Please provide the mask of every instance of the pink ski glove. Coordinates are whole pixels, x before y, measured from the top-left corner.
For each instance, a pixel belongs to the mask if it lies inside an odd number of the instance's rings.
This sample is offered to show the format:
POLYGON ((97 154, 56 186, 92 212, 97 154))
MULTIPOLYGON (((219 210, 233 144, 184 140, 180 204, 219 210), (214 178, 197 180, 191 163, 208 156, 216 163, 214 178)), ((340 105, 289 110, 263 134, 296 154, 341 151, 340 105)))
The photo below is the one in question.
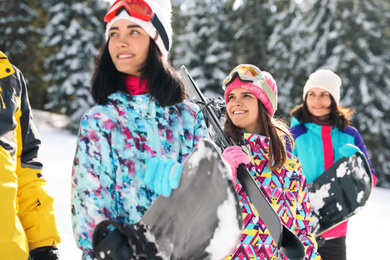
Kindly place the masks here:
POLYGON ((231 146, 227 148, 226 148, 221 155, 223 159, 227 161, 231 167, 232 173, 232 181, 235 186, 237 182, 237 168, 238 168, 240 164, 244 163, 245 164, 249 163, 251 159, 242 151, 241 147, 237 146, 231 146))

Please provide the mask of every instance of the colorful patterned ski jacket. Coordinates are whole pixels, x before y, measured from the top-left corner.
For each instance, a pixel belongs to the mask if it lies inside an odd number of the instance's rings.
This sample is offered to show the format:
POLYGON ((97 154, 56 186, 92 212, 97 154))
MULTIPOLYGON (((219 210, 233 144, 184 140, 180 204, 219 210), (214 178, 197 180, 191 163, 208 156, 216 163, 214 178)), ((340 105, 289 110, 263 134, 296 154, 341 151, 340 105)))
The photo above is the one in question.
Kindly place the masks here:
POLYGON ((155 199, 157 195, 142 182, 138 175, 147 159, 152 157, 171 158, 183 163, 200 139, 208 136, 203 114, 198 106, 186 101, 179 104, 167 107, 162 107, 148 94, 132 96, 121 92, 110 94, 108 105, 96 105, 87 112, 81 121, 78 137, 77 147, 73 165, 72 178, 72 219, 74 235, 78 246, 83 250, 83 259, 95 259, 92 252, 92 236, 95 226, 103 220, 108 219, 115 220, 130 224, 137 223, 155 199))
MULTIPOLYGON (((292 153, 299 158, 308 183, 311 183, 325 171, 325 160, 331 160, 330 164, 334 163, 342 157, 339 151, 339 148, 346 144, 352 144, 358 147, 365 155, 370 166, 374 179, 374 184, 376 183, 377 177, 369 159, 365 145, 361 136, 356 128, 349 126, 342 131, 335 127, 319 125, 315 123, 308 123, 302 124, 294 117, 292 117, 290 130, 295 140, 295 145, 292 153), (333 154, 333 159, 331 158, 333 154)), ((347 230, 347 221, 320 235, 326 238, 333 238, 346 236, 347 230)))
POLYGON ((42 165, 37 158, 37 154, 41 142, 32 120, 31 109, 28 98, 26 85, 23 75, 17 68, 12 66, 7 57, 0 50, 0 192, 1 196, 0 205, 1 212, 0 221, 3 225, 0 234, 0 259, 28 259, 29 251, 39 247, 48 246, 56 246, 60 241, 59 233, 57 229, 53 206, 53 199, 44 190, 45 181, 42 176, 42 165))
MULTIPOLYGON (((306 250, 306 254, 305 259, 321 259, 317 251, 317 244, 315 239, 311 232, 311 226, 312 222, 310 201, 308 195, 308 190, 305 177, 302 173, 301 166, 297 158, 290 153, 287 154, 287 161, 282 169, 278 171, 272 171, 267 167, 269 147, 269 138, 254 134, 245 133, 244 138, 249 144, 252 158, 250 163, 247 166, 250 172, 271 205, 279 216, 283 224, 295 233, 302 242, 306 250)), ((241 260, 242 259, 251 259, 272 260, 277 259, 277 250, 276 245, 264 223, 257 212, 246 193, 239 182, 236 187, 241 205, 245 229, 244 230, 240 242, 234 251, 227 259, 241 260)), ((287 258, 282 255, 282 260, 287 258)))

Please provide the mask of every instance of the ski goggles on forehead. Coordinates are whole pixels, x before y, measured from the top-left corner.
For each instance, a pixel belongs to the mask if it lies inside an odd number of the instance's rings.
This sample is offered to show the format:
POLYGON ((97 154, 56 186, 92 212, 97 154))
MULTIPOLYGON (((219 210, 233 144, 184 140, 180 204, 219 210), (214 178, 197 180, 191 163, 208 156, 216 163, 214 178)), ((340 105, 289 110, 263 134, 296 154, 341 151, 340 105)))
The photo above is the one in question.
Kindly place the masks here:
POLYGON ((125 9, 129 15, 133 17, 141 20, 147 22, 151 22, 161 37, 163 43, 166 50, 169 51, 169 38, 165 29, 163 25, 157 16, 153 11, 151 7, 143 0, 116 0, 109 10, 104 19, 105 22, 108 23, 114 18, 116 17, 117 13, 121 10, 125 9))
POLYGON ((137 18, 144 21, 149 21, 153 19, 154 14, 152 9, 145 1, 141 0, 116 0, 109 10, 107 14, 105 15, 104 20, 107 23, 113 19, 116 15, 119 9, 123 7, 126 9, 130 16, 137 18))
POLYGON ((252 83, 262 88, 261 83, 266 80, 263 74, 260 69, 255 66, 248 64, 244 64, 238 66, 234 68, 228 76, 224 79, 223 84, 223 89, 226 90, 227 86, 234 81, 236 77, 239 77, 241 81, 246 82, 252 83), (260 83, 260 86, 259 84, 255 83, 260 83))
POLYGON ((228 76, 224 79, 222 87, 225 91, 229 84, 231 84, 237 77, 243 82, 247 82, 252 84, 262 89, 265 93, 270 101, 270 102, 275 112, 276 111, 277 103, 275 95, 267 82, 265 77, 261 70, 257 67, 253 65, 249 64, 242 64, 234 68, 228 76))

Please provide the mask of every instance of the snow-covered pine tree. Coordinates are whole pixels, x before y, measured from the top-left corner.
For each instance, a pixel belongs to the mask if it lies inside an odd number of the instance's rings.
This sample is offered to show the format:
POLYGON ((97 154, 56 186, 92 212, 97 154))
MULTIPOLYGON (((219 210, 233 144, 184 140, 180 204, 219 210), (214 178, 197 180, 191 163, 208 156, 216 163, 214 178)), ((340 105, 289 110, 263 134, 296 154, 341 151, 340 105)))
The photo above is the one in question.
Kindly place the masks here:
POLYGON ((37 11, 30 7, 26 0, 20 1, 0 1, 0 48, 9 58, 12 62, 17 63, 19 68, 23 62, 28 56, 28 50, 31 44, 36 44, 39 39, 40 34, 39 29, 32 25, 38 14, 37 11))
POLYGON ((267 21, 269 18, 269 13, 266 7, 268 0, 258 0, 254 1, 248 0, 237 0, 233 1, 229 1, 232 5, 228 17, 227 23, 231 23, 231 29, 235 36, 231 40, 234 44, 232 51, 236 63, 249 63, 257 66, 263 70, 267 70, 268 66, 267 64, 266 43, 267 37, 270 32, 267 21))
POLYGON ((46 77, 50 84, 48 91, 49 93, 50 101, 45 108, 57 112, 68 115, 70 123, 69 127, 73 130, 77 129, 81 116, 93 103, 89 90, 95 63, 95 59, 104 40, 104 25, 103 18, 104 14, 108 9, 107 3, 100 0, 77 1, 73 0, 51 0, 48 7, 49 13, 49 21, 45 29, 45 36, 42 42, 43 46, 51 48, 52 53, 46 60, 46 66, 50 69, 46 77))
POLYGON ((267 63, 269 72, 273 75, 277 83, 278 89, 278 106, 277 115, 289 121, 289 112, 295 105, 301 103, 302 99, 301 91, 306 79, 304 59, 302 57, 304 50, 306 30, 302 18, 301 10, 296 0, 272 0, 267 3, 267 8, 270 12, 268 24, 272 31, 266 41, 267 51, 267 63))
POLYGON ((39 5, 38 0, 23 0, 19 1, 0 1, 0 50, 6 54, 12 63, 20 69, 23 73, 27 83, 31 105, 35 108, 42 108, 46 100, 46 85, 42 78, 44 74, 43 66, 44 54, 44 50, 39 47, 39 43, 42 36, 42 29, 46 21, 45 10, 39 5))
POLYGON ((204 91, 206 95, 213 95, 213 93, 222 93, 221 82, 231 68, 232 60, 232 54, 229 46, 235 41, 228 35, 232 33, 226 19, 227 11, 224 5, 225 0, 207 0, 191 1, 187 0, 180 3, 180 16, 176 17, 173 13, 174 25, 181 24, 184 28, 174 28, 174 41, 176 41, 173 51, 175 67, 185 65, 200 88, 204 91), (175 22, 175 19, 182 19, 181 22, 175 22))
MULTIPOLYGON (((389 4, 384 4, 382 0, 367 0, 363 1, 357 0, 308 0, 304 2, 305 9, 304 16, 307 27, 306 50, 302 60, 306 67, 306 78, 317 69, 330 69, 336 72, 342 78, 341 97, 341 105, 348 106, 357 113, 351 118, 354 125, 361 133, 369 152, 373 165, 382 181, 387 174, 387 181, 390 181, 390 104, 387 97, 390 92, 389 17, 389 4)), ((293 89, 301 94, 302 86, 293 89)), ((385 186, 384 182, 378 184, 385 186)))
POLYGON ((179 67, 183 64, 176 64, 177 57, 179 54, 177 50, 180 46, 180 42, 178 38, 178 36, 183 34, 185 33, 185 29, 187 22, 187 16, 186 16, 184 11, 181 10, 182 6, 183 0, 171 0, 172 6, 172 26, 173 30, 172 43, 171 52, 170 50, 168 60, 177 70, 181 69, 179 67))

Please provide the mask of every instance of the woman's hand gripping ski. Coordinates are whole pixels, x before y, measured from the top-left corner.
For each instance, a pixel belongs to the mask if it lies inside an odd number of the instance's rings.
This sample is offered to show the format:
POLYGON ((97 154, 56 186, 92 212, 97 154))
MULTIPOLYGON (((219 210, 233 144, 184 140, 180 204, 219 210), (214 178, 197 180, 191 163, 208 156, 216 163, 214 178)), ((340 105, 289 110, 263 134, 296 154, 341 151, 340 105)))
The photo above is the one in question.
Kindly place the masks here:
POLYGON ((169 197, 173 189, 175 189, 179 186, 182 170, 182 164, 172 159, 163 159, 154 157, 146 161, 146 166, 143 172, 143 176, 139 176, 145 184, 154 190, 155 193, 159 195, 161 194, 164 196, 169 197))
POLYGON ((221 155, 224 160, 228 162, 231 168, 232 172, 232 181, 235 186, 236 186, 237 182, 237 168, 238 168, 240 164, 245 164, 249 163, 251 159, 248 156, 244 151, 242 151, 241 147, 237 146, 231 146, 227 148, 226 148, 221 155))

